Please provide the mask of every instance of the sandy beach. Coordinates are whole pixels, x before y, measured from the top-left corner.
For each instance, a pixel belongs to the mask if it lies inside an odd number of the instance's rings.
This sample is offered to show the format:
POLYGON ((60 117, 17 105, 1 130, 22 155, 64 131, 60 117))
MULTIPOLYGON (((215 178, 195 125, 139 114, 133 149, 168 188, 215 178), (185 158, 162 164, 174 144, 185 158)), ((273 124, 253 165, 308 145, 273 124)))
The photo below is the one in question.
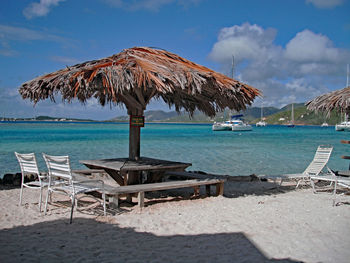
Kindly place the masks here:
MULTIPOLYGON (((108 215, 104 217, 100 208, 86 209, 79 207, 74 216, 73 224, 69 224, 69 208, 66 197, 54 195, 54 203, 49 205, 48 215, 39 214, 37 202, 39 193, 30 189, 25 189, 23 206, 18 205, 20 188, 1 188, 0 193, 1 212, 0 217, 0 262, 7 262, 278 262, 349 262, 350 254, 350 211, 349 207, 350 195, 337 196, 338 206, 332 207, 332 196, 328 193, 313 194, 311 187, 293 191, 291 187, 276 188, 273 184, 266 182, 226 182, 224 197, 190 198, 190 193, 179 190, 155 193, 146 200, 146 207, 142 209, 122 203, 121 207, 117 210, 108 209, 108 215), (158 198, 166 194, 167 198, 158 198)), ((89 197, 81 203, 89 203, 89 197)))

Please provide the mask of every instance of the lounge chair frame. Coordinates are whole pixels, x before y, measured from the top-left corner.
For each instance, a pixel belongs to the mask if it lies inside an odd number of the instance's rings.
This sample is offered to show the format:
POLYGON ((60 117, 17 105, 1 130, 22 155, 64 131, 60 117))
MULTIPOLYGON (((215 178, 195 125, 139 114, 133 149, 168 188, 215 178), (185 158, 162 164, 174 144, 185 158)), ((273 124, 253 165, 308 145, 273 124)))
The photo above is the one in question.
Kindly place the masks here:
POLYGON ((43 192, 43 188, 47 187, 48 186, 47 175, 45 174, 41 174, 39 171, 35 155, 34 153, 29 153, 23 154, 15 152, 16 157, 19 163, 21 171, 21 183, 20 198, 19 205, 22 205, 23 189, 26 188, 36 189, 40 190, 39 203, 38 202, 39 208, 40 213, 41 211, 42 198, 43 192), (29 182, 25 182, 25 176, 27 175, 36 175, 38 180, 29 182))
POLYGON ((283 181, 288 180, 297 180, 296 189, 302 184, 300 183, 311 183, 311 181, 310 177, 313 176, 317 176, 322 173, 328 162, 332 152, 333 148, 333 146, 329 145, 319 145, 316 151, 313 159, 303 173, 297 174, 285 174, 278 176, 274 177, 265 175, 259 176, 260 179, 264 178, 268 179, 272 179, 276 182, 277 179, 281 179, 279 185, 282 185, 283 181))
POLYGON ((82 193, 86 193, 96 191, 102 192, 103 205, 104 215, 106 215, 106 208, 105 195, 104 184, 103 180, 76 180, 73 172, 72 174, 69 158, 69 156, 53 156, 42 153, 49 171, 49 177, 48 192, 45 205, 45 215, 47 211, 48 198, 53 192, 57 192, 65 194, 70 197, 72 206, 71 207, 70 223, 72 223, 73 213, 74 208, 78 201, 77 195, 82 193), (53 183, 57 178, 61 178, 61 184, 53 183))

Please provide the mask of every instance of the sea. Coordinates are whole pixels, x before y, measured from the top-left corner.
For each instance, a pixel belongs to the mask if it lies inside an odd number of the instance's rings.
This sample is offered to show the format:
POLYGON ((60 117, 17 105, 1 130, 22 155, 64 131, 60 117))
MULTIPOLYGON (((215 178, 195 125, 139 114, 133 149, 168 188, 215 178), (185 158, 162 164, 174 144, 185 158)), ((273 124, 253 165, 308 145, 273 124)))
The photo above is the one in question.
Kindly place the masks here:
MULTIPOLYGON (((340 159, 342 155, 350 155, 350 145, 341 144, 341 139, 350 140, 350 132, 336 132, 333 126, 326 127, 312 126, 297 126, 293 128, 272 125, 265 127, 253 127, 252 131, 243 132, 221 131, 212 131, 211 124, 166 124, 146 123, 145 127, 141 128, 141 156, 181 162, 193 163, 187 170, 234 176, 249 175, 254 174, 259 175, 264 174, 272 176, 287 173, 298 173, 304 171, 312 159, 318 146, 326 144, 334 147, 328 166, 334 170, 349 170, 349 160, 340 159)), ((40 171, 47 171, 42 155, 44 153, 51 155, 69 155, 72 169, 85 169, 79 160, 127 157, 129 140, 129 124, 121 123, 83 122, 0 122, 0 177, 7 173, 14 173, 21 171, 14 152, 25 153, 35 152, 38 163, 40 171)))

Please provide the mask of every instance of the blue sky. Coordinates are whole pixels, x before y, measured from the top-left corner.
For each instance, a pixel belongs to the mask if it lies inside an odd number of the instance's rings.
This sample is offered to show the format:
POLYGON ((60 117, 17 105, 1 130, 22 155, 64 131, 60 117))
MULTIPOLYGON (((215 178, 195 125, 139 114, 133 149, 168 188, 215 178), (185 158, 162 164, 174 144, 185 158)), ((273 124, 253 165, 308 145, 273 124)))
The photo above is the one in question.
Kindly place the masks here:
MULTIPOLYGON (((123 108, 100 107, 95 100, 90 100, 85 106, 78 103, 66 104, 59 100, 55 103, 49 101, 39 102, 34 108, 31 102, 22 100, 17 92, 21 84, 40 75, 58 70, 70 65, 111 55, 133 46, 146 46, 162 48, 230 76, 232 55, 235 59, 235 78, 247 83, 261 90, 264 95, 263 99, 257 99, 253 105, 275 106, 280 107, 293 102, 304 102, 318 95, 334 90, 344 88, 346 84, 346 66, 350 61, 350 0, 128 0, 2 0, 0 12, 0 116, 13 117, 29 117, 41 115, 60 116, 103 120, 126 114, 123 108)), ((170 109, 161 101, 152 101, 146 109, 170 109)))

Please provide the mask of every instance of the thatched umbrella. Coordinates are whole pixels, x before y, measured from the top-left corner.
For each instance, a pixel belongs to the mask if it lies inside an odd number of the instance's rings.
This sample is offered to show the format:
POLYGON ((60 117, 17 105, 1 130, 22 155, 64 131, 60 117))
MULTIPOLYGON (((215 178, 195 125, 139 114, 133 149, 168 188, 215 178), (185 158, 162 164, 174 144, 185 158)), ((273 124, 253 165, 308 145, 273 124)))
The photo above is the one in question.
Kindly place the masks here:
POLYGON ((306 103, 307 107, 307 109, 312 111, 319 112, 319 111, 328 113, 327 114, 327 116, 330 116, 330 112, 335 109, 335 110, 344 112, 348 114, 349 116, 350 112, 350 86, 348 86, 348 87, 325 94, 321 95, 306 103))
POLYGON ((28 98, 35 103, 48 98, 54 101, 56 95, 60 93, 63 101, 71 102, 74 98, 83 103, 91 97, 97 98, 101 105, 110 104, 110 105, 125 104, 130 116, 129 149, 129 158, 136 161, 140 156, 140 127, 144 110, 152 98, 161 98, 170 106, 175 106, 176 111, 186 110, 191 116, 197 108, 208 116, 215 116, 216 111, 222 111, 226 108, 239 111, 246 108, 246 105, 250 105, 256 96, 261 95, 258 90, 200 65, 196 64, 177 55, 163 50, 143 47, 137 47, 123 50, 122 52, 106 58, 85 62, 36 78, 23 84, 19 91, 24 99, 28 98))

